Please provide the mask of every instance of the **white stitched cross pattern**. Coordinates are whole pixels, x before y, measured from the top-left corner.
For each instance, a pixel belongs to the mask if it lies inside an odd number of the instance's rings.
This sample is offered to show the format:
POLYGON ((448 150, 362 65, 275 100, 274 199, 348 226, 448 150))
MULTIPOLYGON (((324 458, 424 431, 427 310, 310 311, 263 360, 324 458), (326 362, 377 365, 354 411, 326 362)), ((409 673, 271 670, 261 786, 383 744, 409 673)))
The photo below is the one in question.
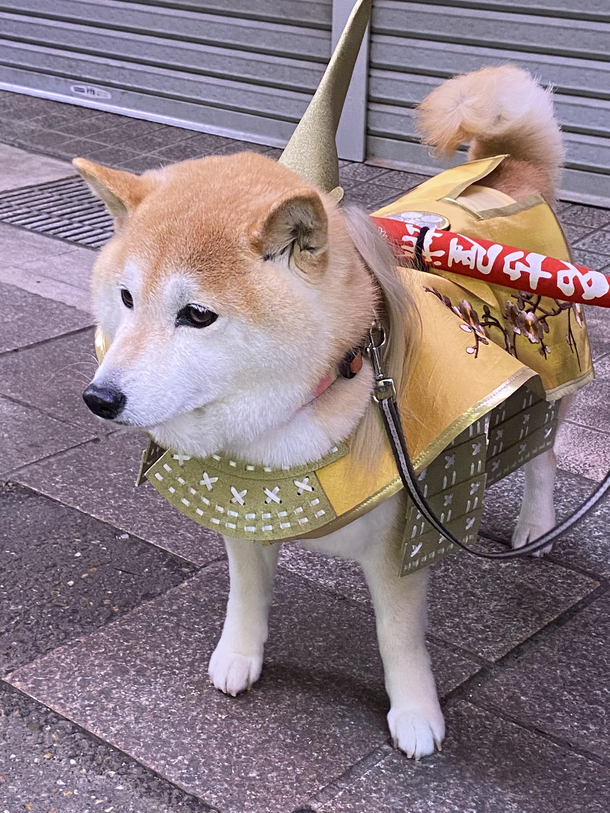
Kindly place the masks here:
POLYGON ((207 472, 203 472, 202 479, 199 484, 207 487, 208 491, 211 491, 214 483, 218 482, 218 477, 210 477, 207 472))
POLYGON ((313 492, 313 486, 309 485, 309 476, 306 476, 302 482, 297 479, 293 481, 297 488, 297 492, 298 496, 302 495, 304 490, 309 492, 313 492))
POLYGON ((231 492, 233 496, 231 500, 232 503, 237 503, 243 506, 245 505, 244 497, 247 493, 247 488, 240 492, 233 486, 231 486, 231 492))
POLYGON ((267 496, 265 502, 269 504, 273 502, 280 504, 281 500, 278 494, 279 490, 279 486, 275 486, 273 490, 271 490, 265 487, 264 491, 267 496))

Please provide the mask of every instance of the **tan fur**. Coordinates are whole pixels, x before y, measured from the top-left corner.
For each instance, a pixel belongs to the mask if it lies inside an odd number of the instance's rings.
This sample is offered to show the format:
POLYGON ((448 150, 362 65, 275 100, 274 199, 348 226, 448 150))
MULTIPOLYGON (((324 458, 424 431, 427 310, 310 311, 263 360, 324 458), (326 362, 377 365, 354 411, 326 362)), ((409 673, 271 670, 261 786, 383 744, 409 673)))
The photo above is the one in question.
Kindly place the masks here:
POLYGON ((469 160, 507 153, 511 158, 485 182, 518 199, 532 193, 541 191, 552 201, 564 150, 560 130, 553 115, 551 92, 542 88, 527 72, 515 66, 504 65, 484 69, 454 78, 443 83, 428 95, 418 108, 417 125, 425 143, 431 145, 439 155, 452 155, 462 141, 471 144, 468 154, 469 160))
POLYGON ((495 170, 482 181, 482 185, 497 189, 518 201, 537 193, 542 193, 551 206, 555 202, 556 188, 555 177, 556 171, 550 173, 546 167, 513 158, 509 155, 495 170))
MULTIPOLYGON (((309 186, 290 170, 258 154, 246 153, 234 156, 207 158, 175 165, 161 171, 146 173, 142 178, 96 166, 81 159, 74 164, 113 211, 120 212, 117 235, 102 252, 94 270, 94 291, 118 283, 126 261, 135 259, 146 270, 141 300, 151 308, 165 279, 179 271, 195 278, 206 299, 219 313, 255 323, 285 336, 288 344, 297 344, 297 336, 307 330, 309 304, 295 298, 284 276, 275 273, 268 260, 287 251, 288 266, 317 290, 326 328, 333 338, 324 355, 313 345, 308 356, 295 360, 300 372, 307 371, 310 392, 329 368, 338 363, 347 351, 362 342, 383 303, 378 286, 353 245, 344 216, 331 198, 309 186)), ((326 428, 334 425, 336 412, 349 411, 350 400, 359 417, 369 406, 367 375, 359 382, 340 382, 314 404, 316 420, 326 428)), ((126 367, 145 350, 157 326, 142 322, 140 332, 117 358, 126 367)), ((404 361, 404 340, 399 339, 403 324, 395 329, 396 345, 403 361, 396 372, 399 377, 404 361)), ((397 275, 392 262, 391 273, 397 275)))
POLYGON ((115 220, 115 226, 118 230, 124 225, 129 212, 135 209, 152 189, 153 184, 151 178, 135 176, 128 172, 111 169, 81 158, 76 158, 73 162, 74 166, 91 187, 94 192, 103 200, 115 220))
MULTIPOLYGON (((294 201, 302 203, 304 182, 288 169, 254 152, 226 157, 215 157, 186 162, 143 175, 148 193, 134 207, 133 203, 141 186, 141 178, 88 163, 85 174, 81 158, 74 163, 89 183, 95 176, 94 191, 99 192, 99 184, 112 182, 112 188, 128 211, 126 226, 104 251, 95 271, 95 275, 114 274, 126 257, 136 257, 146 264, 146 294, 153 294, 160 279, 178 269, 185 269, 200 279, 203 287, 217 297, 229 311, 262 321, 279 318, 289 320, 293 317, 276 301, 277 310, 269 307, 275 297, 272 290, 261 290, 259 267, 270 235, 260 230, 275 230, 278 202, 294 201)), ((372 293, 370 284, 359 263, 335 204, 326 195, 323 203, 317 192, 311 187, 306 193, 317 206, 317 216, 326 217, 335 250, 331 260, 326 252, 318 262, 323 272, 329 269, 351 287, 350 301, 356 318, 348 320, 345 338, 337 338, 337 353, 341 354, 360 338, 363 327, 357 322, 371 315, 372 293)))

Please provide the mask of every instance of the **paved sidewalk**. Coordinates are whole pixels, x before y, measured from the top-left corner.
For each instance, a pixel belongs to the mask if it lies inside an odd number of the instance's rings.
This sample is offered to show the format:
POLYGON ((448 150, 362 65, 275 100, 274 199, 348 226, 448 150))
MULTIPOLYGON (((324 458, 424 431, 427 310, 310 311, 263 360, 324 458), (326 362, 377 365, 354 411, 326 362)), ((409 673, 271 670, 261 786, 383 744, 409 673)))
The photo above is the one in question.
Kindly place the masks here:
MULTIPOLYGON (((390 747, 385 722, 387 706, 371 607, 359 568, 286 545, 282 553, 263 679, 249 694, 231 700, 207 685, 207 662, 220 631, 227 592, 226 562, 220 540, 174 512, 149 486, 133 487, 143 438, 104 429, 88 413, 79 395, 95 369, 87 287, 95 251, 0 223, 0 811, 11 813, 165 813, 216 810, 226 813, 357 813, 473 811, 477 813, 600 813, 610 808, 609 541, 610 503, 601 507, 547 557, 499 565, 455 555, 432 568, 429 646, 448 722, 448 737, 442 753, 413 764, 390 747)), ((78 154, 137 172, 178 159, 245 148, 239 142, 32 98, 0 93, 0 149, 0 192, 72 176, 68 159, 78 154)), ((587 309, 598 379, 578 396, 560 440, 561 462, 556 495, 560 516, 583 499, 610 466, 610 318, 606 311, 587 309)), ((561 216, 581 262, 610 270, 610 211, 561 203, 561 216)), ((413 174, 343 162, 341 175, 349 199, 372 210, 422 180, 413 174)), ((519 473, 489 489, 483 535, 505 542, 516 519, 521 483, 519 473)))

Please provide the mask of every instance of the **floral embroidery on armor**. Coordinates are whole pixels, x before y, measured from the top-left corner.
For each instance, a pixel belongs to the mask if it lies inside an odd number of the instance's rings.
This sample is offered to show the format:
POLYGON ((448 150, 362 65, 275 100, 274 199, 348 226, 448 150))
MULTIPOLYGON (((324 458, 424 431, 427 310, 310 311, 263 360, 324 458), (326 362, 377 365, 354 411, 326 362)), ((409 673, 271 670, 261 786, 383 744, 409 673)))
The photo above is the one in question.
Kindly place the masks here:
POLYGON ((491 312, 490 308, 486 303, 483 307, 483 315, 481 319, 470 302, 464 299, 453 304, 450 298, 434 288, 425 287, 425 291, 434 294, 440 301, 463 321, 462 329, 473 334, 475 344, 466 348, 466 352, 478 358, 480 344, 489 344, 489 329, 494 328, 502 333, 506 351, 518 359, 517 344, 517 336, 523 336, 532 344, 540 344, 539 352, 546 360, 552 349, 545 343, 545 334, 549 333, 548 319, 555 317, 567 310, 568 320, 566 340, 581 369, 579 354, 573 330, 572 317, 580 329, 584 327, 582 306, 578 303, 564 302, 556 300, 546 300, 554 303, 555 307, 548 311, 542 304, 543 296, 521 291, 505 302, 502 314, 508 325, 503 325, 491 312))

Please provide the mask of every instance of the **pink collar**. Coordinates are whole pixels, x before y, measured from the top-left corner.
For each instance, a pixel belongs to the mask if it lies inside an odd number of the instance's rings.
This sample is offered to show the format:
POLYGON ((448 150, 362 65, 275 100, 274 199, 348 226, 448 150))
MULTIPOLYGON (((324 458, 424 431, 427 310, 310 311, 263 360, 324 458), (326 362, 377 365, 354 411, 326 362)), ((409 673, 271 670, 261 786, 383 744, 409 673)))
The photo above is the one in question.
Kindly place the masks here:
POLYGON ((363 364, 362 349, 358 349, 349 352, 334 370, 328 371, 321 379, 310 397, 306 403, 309 403, 323 393, 340 377, 351 379, 362 369, 363 364))
POLYGON ((335 382, 338 377, 338 373, 334 371, 329 371, 319 382, 312 394, 310 400, 312 400, 318 397, 335 382))

